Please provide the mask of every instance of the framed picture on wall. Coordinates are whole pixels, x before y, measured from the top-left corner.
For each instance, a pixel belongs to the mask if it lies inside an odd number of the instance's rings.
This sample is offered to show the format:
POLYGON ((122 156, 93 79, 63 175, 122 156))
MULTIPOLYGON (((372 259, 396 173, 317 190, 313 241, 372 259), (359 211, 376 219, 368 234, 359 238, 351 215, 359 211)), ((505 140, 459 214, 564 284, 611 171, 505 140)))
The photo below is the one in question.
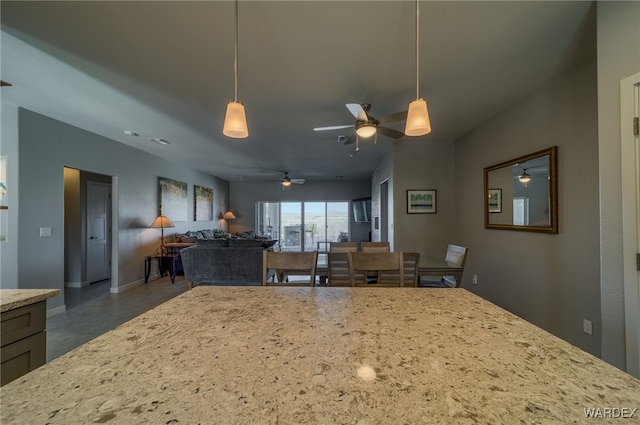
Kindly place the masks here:
POLYGON ((188 215, 187 183, 161 177, 159 177, 159 195, 160 215, 163 215, 167 217, 172 221, 187 221, 188 215))
POLYGON ((214 193, 213 189, 196 185, 194 185, 194 221, 213 221, 213 205, 214 193))
POLYGON ((437 213, 437 205, 436 192, 435 188, 430 190, 407 190, 407 214, 418 214, 437 213))
POLYGON ((502 189, 488 189, 488 213, 502 213, 502 189))

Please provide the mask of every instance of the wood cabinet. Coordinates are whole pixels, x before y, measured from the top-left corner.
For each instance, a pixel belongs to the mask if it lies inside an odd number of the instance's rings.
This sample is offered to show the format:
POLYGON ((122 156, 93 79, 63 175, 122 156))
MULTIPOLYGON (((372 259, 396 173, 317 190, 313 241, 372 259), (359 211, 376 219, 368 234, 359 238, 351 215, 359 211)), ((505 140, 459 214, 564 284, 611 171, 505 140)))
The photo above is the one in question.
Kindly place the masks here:
POLYGON ((1 343, 0 354, 0 385, 4 385, 41 366, 46 363, 46 299, 59 294, 60 290, 21 290, 0 290, 1 303, 0 326, 0 339, 1 343))

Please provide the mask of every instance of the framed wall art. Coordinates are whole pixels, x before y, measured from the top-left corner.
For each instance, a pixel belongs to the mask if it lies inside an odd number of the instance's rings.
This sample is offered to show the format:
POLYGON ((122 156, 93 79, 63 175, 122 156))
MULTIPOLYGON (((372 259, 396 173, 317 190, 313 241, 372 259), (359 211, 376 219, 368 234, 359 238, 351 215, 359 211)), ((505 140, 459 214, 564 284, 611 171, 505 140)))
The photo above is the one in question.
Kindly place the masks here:
POLYGON ((502 189, 488 189, 488 213, 498 213, 502 212, 502 189))
POLYGON ((210 188, 194 185, 194 221, 213 221, 213 204, 214 190, 210 188))
POLYGON ((435 188, 430 190, 407 190, 407 214, 414 214, 437 213, 437 205, 436 192, 435 188))
POLYGON ((187 183, 161 177, 159 177, 159 197, 160 215, 163 215, 167 217, 172 221, 187 221, 188 217, 188 208, 187 183))

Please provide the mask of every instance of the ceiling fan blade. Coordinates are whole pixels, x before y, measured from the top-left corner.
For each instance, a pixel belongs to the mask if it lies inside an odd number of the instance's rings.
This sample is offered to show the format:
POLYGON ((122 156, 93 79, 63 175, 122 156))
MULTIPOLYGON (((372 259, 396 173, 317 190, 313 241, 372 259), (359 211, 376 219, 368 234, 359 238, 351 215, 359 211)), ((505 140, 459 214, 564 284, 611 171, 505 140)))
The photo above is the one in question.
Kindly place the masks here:
POLYGON ((353 144, 356 140, 356 136, 355 133, 346 137, 343 143, 345 145, 353 144))
POLYGON ((291 183, 296 184, 303 184, 305 183, 305 179, 291 179, 291 183))
POLYGON ((401 111, 403 112, 399 112, 389 115, 385 116, 381 118, 378 118, 378 123, 383 124, 400 121, 406 120, 407 115, 407 111, 401 111))
POLYGON ((348 128, 353 127, 353 124, 349 124, 347 125, 328 126, 326 127, 317 127, 312 130, 316 131, 320 131, 335 130, 348 128))
POLYGON ((366 121, 368 120, 368 116, 362 105, 354 103, 349 103, 345 105, 347 108, 356 119, 360 121, 366 121))
POLYGON ((404 136, 404 133, 401 132, 396 130, 385 127, 378 126, 377 129, 378 132, 383 135, 394 139, 398 139, 404 136))

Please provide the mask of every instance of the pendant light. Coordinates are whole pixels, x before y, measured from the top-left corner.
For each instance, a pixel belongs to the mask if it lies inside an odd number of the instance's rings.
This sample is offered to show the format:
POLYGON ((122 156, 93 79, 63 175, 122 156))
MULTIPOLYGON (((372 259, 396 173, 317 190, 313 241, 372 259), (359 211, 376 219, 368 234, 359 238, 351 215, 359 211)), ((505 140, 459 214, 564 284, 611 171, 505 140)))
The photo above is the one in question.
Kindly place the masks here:
POLYGON ((416 99, 410 102, 409 105, 405 129, 405 135, 410 136, 420 136, 425 135, 431 132, 431 125, 428 112, 426 100, 419 97, 419 13, 419 0, 416 0, 416 99))
POLYGON ((235 0, 235 15, 236 19, 235 36, 235 48, 234 71, 235 76, 234 95, 234 101, 228 103, 223 128, 223 134, 232 138, 244 138, 248 137, 248 129, 244 106, 240 101, 239 103, 237 94, 238 90, 238 7, 238 0, 235 0))

